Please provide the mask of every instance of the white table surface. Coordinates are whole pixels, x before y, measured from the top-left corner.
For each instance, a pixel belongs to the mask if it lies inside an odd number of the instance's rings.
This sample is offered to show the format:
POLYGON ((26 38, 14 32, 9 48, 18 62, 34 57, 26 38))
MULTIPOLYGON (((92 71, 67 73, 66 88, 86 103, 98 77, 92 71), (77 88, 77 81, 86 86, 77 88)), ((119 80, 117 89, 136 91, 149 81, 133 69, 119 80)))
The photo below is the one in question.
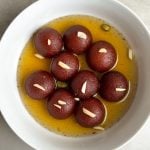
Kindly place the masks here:
MULTIPOLYGON (((0 0, 0 37, 5 30, 9 24, 18 13, 26 7, 35 1, 37 0, 0 0)), ((33 150, 31 147, 26 144, 19 138, 13 132, 9 127, 0 114, 0 150, 33 150)), ((141 130, 137 133, 135 137, 130 140, 126 145, 121 148, 121 150, 150 150, 150 116, 146 123, 141 130)), ((148 27, 150 31, 150 0, 119 0, 125 4, 135 12, 138 14, 148 27)))

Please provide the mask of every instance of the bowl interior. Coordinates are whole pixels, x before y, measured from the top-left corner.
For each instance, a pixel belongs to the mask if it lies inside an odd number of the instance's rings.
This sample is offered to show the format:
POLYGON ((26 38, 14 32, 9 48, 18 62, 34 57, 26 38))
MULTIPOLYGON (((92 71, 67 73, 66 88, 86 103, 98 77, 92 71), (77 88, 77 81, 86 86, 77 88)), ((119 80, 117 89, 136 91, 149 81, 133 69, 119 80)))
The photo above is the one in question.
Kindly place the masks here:
POLYGON ((145 121, 149 114, 149 109, 150 103, 148 99, 149 94, 148 89, 150 89, 150 81, 148 78, 150 75, 148 64, 150 64, 150 53, 149 48, 150 38, 147 30, 144 26, 131 11, 121 4, 116 1, 110 0, 102 1, 104 0, 96 0, 92 1, 82 0, 71 1, 63 0, 44 0, 42 1, 38 1, 29 7, 18 16, 9 27, 2 38, 0 46, 1 55, 0 56, 0 66, 3 70, 0 80, 2 86, 0 87, 1 93, 0 108, 3 115, 7 122, 17 135, 30 145, 36 149, 48 149, 50 148, 54 150, 63 149, 67 150, 74 149, 98 150, 101 146, 102 149, 113 149, 120 146, 133 136, 138 131, 145 121), (114 126, 103 133, 98 135, 86 137, 73 138, 60 136, 50 132, 37 123, 28 113, 24 107, 20 99, 17 87, 16 79, 17 65, 21 52, 27 41, 36 30, 44 24, 54 19, 63 16, 70 15, 72 14, 82 14, 91 15, 105 20, 114 26, 124 35, 135 52, 138 65, 138 87, 134 102, 129 110, 123 118, 116 124, 114 126))

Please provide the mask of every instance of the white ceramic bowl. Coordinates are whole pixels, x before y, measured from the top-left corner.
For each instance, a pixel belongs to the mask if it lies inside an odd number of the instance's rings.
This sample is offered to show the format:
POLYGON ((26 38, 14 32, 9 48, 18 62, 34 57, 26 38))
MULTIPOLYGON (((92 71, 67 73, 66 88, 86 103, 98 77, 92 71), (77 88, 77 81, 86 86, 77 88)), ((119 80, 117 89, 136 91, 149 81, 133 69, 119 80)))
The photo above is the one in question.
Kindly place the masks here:
POLYGON ((126 142, 138 131, 149 116, 150 108, 150 103, 149 99, 150 95, 149 88, 150 90, 150 71, 149 67, 150 63, 150 37, 145 26, 133 12, 123 5, 114 0, 69 0, 40 0, 30 6, 26 9, 14 20, 6 31, 1 40, 0 47, 0 66, 1 70, 0 77, 0 108, 3 115, 9 125, 19 137, 35 149, 40 149, 44 150, 48 149, 55 150, 85 150, 113 149, 122 145, 126 142), (124 34, 131 46, 135 51, 138 64, 138 87, 134 102, 130 109, 122 119, 111 128, 103 133, 94 136, 74 138, 61 136, 50 132, 37 123, 29 114, 23 105, 18 93, 16 81, 16 75, 18 60, 22 50, 26 43, 33 33, 36 30, 44 24, 52 19, 71 14, 85 14, 95 16, 105 20, 114 26, 124 34))

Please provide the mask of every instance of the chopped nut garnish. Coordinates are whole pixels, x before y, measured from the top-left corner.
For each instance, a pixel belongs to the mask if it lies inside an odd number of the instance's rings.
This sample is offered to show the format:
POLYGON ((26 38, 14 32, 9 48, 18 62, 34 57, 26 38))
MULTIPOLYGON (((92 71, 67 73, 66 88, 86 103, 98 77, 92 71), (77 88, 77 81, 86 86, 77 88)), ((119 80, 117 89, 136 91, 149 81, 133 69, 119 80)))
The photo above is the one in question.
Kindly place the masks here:
POLYGON ((63 45, 62 49, 64 52, 65 49, 63 45))
POLYGON ((69 66, 61 61, 60 62, 59 60, 58 65, 64 69, 68 69, 67 70, 72 68, 69 67, 71 66, 69 66))
POLYGON ((48 39, 47 43, 50 47, 51 43, 51 41, 52 40, 48 39))
POLYGON ((87 81, 85 81, 82 86, 82 87, 81 91, 84 95, 86 91, 87 81))
POLYGON ((101 29, 107 32, 110 31, 111 28, 110 25, 106 24, 102 24, 101 27, 101 29))
POLYGON ((130 92, 131 86, 130 81, 128 81, 128 90, 126 94, 123 99, 118 102, 118 103, 122 103, 125 99, 126 101, 126 99, 128 96, 130 92))
POLYGON ((41 85, 37 84, 33 84, 33 86, 43 91, 45 91, 45 87, 44 89, 41 85))
POLYGON ((45 58, 41 55, 37 53, 35 53, 34 56, 40 59, 44 59, 45 58))
POLYGON ((97 93, 92 96, 94 97, 98 96, 97 95, 97 93))
POLYGON ((107 53, 107 49, 103 48, 101 48, 101 50, 100 48, 98 52, 101 53, 107 53))
POLYGON ((82 112, 92 118, 96 117, 96 114, 93 113, 85 108, 81 109, 84 111, 82 112))
POLYGON ((131 61, 133 58, 133 53, 132 49, 129 49, 128 52, 128 56, 131 61))
POLYGON ((76 97, 74 98, 76 101, 80 101, 80 99, 76 97))
POLYGON ((102 130, 103 132, 104 128, 99 126, 95 126, 94 128, 93 126, 93 129, 100 130, 102 130))
POLYGON ((61 106, 57 104, 55 104, 53 105, 59 109, 61 109, 61 106))
POLYGON ((116 88, 116 91, 123 92, 121 91, 126 91, 126 89, 124 88, 116 88))
POLYGON ((57 81, 57 87, 59 88, 63 88, 67 87, 67 83, 61 81, 57 81))
POLYGON ((86 39, 87 37, 87 36, 84 32, 80 32, 80 30, 77 34, 77 35, 79 38, 86 39))
POLYGON ((62 105, 66 105, 68 103, 64 102, 66 101, 58 100, 58 104, 62 105))

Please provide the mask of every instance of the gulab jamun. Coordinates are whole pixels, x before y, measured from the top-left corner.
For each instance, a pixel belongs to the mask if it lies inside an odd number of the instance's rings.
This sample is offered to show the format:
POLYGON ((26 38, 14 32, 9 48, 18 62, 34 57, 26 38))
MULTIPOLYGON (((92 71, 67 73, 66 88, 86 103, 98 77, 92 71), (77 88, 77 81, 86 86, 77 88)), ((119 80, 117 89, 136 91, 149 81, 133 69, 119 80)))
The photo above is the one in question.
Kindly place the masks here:
POLYGON ((72 94, 68 91, 64 89, 58 89, 58 90, 53 93, 53 94, 49 99, 47 104, 48 110, 50 114, 51 115, 55 118, 60 119, 64 119, 70 116, 73 112, 75 107, 75 103, 76 103, 74 98, 72 94))
POLYGON ((106 100, 112 102, 116 102, 122 100, 125 96, 127 94, 128 90, 129 87, 128 82, 125 76, 121 73, 117 71, 112 71, 105 73, 102 77, 100 81, 100 91, 99 89, 101 97, 106 100))
POLYGON ((75 115, 77 121, 81 126, 88 127, 93 127, 98 125, 103 122, 103 121, 105 117, 105 110, 104 106, 101 101, 96 98, 91 97, 91 98, 83 100, 84 101, 80 101, 80 103, 78 107, 77 108, 75 115))
POLYGON ((92 69, 95 69, 93 70, 103 73, 101 72, 105 72, 111 69, 116 64, 117 58, 117 54, 115 48, 109 43, 105 41, 98 41, 96 42, 92 45, 88 51, 87 56, 87 62, 92 69))
POLYGON ((95 74, 91 71, 85 70, 83 70, 79 72, 73 79, 71 83, 71 87, 74 93, 74 95, 82 99, 84 99, 88 98, 92 96, 97 92, 99 87, 99 83, 97 78, 95 74))
POLYGON ((77 57, 78 56, 73 55, 72 53, 64 52, 62 53, 57 56, 52 60, 51 69, 51 70, 53 74, 58 80, 63 81, 69 80, 71 78, 78 72, 79 68, 79 61, 77 57))
POLYGON ((31 98, 36 99, 43 99, 45 98, 54 91, 55 87, 55 81, 53 77, 49 72, 40 70, 41 71, 37 71, 28 76, 25 82, 25 89, 27 93, 31 98))
POLYGON ((77 54, 81 54, 82 53, 88 49, 92 42, 92 36, 90 32, 86 27, 79 25, 75 25, 71 27, 64 33, 63 40, 64 38, 64 44, 65 48, 69 51, 77 54))
POLYGON ((43 28, 38 31, 37 32, 34 37, 33 39, 34 41, 35 48, 37 49, 38 53, 44 56, 45 57, 51 57, 59 53, 61 50, 63 46, 63 42, 61 34, 54 29, 50 28, 46 27, 48 28, 43 28))

